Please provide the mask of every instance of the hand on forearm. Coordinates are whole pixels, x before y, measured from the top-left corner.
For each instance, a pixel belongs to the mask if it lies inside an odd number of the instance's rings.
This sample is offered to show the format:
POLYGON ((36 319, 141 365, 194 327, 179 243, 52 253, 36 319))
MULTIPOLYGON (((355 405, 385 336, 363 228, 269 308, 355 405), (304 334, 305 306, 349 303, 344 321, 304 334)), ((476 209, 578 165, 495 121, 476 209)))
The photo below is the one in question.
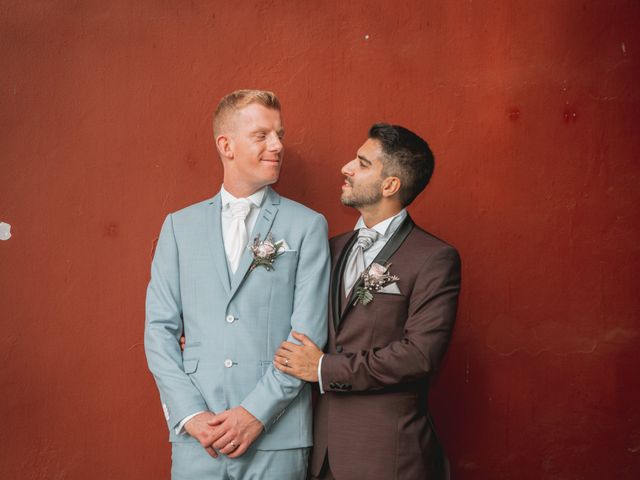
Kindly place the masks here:
POLYGON ((293 337, 303 344, 299 345, 286 341, 281 344, 274 357, 274 366, 283 372, 305 381, 314 382, 318 382, 318 363, 323 353, 309 338, 302 334, 296 332, 292 332, 293 337))

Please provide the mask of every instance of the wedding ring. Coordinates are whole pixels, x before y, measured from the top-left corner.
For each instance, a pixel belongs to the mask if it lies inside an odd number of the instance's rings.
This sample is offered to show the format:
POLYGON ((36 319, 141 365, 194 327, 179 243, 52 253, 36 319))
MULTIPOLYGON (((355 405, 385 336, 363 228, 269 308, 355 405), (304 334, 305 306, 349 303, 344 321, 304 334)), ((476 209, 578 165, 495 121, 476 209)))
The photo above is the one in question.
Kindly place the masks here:
POLYGON ((230 441, 229 443, 234 450, 238 447, 237 446, 234 441, 230 441))
POLYGON ((285 366, 289 366, 289 359, 285 359, 285 366))

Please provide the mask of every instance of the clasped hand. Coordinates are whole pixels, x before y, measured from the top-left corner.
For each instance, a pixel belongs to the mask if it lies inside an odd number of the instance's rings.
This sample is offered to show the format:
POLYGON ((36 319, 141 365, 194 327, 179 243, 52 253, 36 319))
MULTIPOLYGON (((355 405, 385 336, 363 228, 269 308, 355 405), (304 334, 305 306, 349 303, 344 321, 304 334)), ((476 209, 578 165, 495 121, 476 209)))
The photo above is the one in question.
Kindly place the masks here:
MULTIPOLYGON (((232 458, 237 458, 244 454, 250 446, 262 432, 264 427, 252 414, 242 407, 238 406, 220 413, 206 412, 199 413, 187 422, 184 427, 186 431, 200 443, 210 456, 217 458, 220 453, 232 458)), ((292 336, 303 344, 299 345, 286 341, 282 342, 274 357, 274 366, 283 372, 309 382, 318 382, 317 370, 319 361, 323 353, 306 335, 296 332, 292 332, 292 336)), ((180 339, 180 347, 184 350, 185 341, 184 336, 180 339)))
POLYGON ((261 433, 263 429, 263 424, 241 406, 216 414, 209 412, 199 413, 187 422, 184 427, 188 434, 195 438, 205 449, 210 456, 217 458, 220 453, 232 458, 236 458, 242 456, 261 433))

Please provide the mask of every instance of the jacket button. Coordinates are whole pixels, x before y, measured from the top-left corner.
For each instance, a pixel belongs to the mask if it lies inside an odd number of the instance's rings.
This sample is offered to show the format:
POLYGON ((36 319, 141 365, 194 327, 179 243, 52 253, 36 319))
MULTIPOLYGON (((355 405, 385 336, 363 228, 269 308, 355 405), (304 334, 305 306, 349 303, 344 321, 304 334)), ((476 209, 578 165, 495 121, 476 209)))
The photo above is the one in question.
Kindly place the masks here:
POLYGON ((337 345, 336 348, 337 353, 342 353, 343 351, 343 347, 341 345, 337 345))
POLYGON ((227 368, 231 368, 233 365, 233 361, 230 359, 226 359, 224 362, 224 366, 227 368))
POLYGON ((230 324, 234 322, 235 321, 235 317, 232 315, 227 315, 226 318, 226 322, 230 324))

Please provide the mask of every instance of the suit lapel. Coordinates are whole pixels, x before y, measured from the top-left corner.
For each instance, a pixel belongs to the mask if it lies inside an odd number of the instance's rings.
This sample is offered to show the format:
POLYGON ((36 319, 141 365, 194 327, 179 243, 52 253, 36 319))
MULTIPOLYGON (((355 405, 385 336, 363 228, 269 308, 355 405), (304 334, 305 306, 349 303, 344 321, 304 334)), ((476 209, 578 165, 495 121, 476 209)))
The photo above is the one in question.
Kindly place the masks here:
MULTIPOLYGON (((382 249, 375 258, 372 263, 377 263, 382 265, 386 264, 393 255, 403 243, 414 227, 414 223, 408 213, 407 216, 382 249)), ((363 280, 359 279, 353 287, 340 315, 340 321, 350 310, 354 305, 354 298, 357 288, 363 284, 363 280)))
MULTIPOLYGON (((251 244, 255 237, 259 235, 261 241, 265 240, 270 230, 278 211, 278 206, 280 202, 280 197, 272 188, 267 188, 264 200, 255 225, 248 239, 251 244)), ((243 253, 237 270, 231 278, 231 288, 230 297, 233 297, 245 278, 253 260, 253 255, 247 247, 243 253)), ((280 240, 274 237, 274 241, 280 240)))
POLYGON ((340 318, 340 314, 343 309, 342 300, 342 294, 341 290, 342 286, 342 279, 347 258, 350 251, 357 238, 357 231, 354 231, 348 239, 346 243, 340 252, 332 272, 331 281, 331 291, 330 289, 332 314, 333 321, 336 331, 340 318))
POLYGON ((211 249, 214 261, 216 271, 220 277, 220 281, 227 295, 230 293, 230 284, 229 271, 224 246, 221 225, 221 202, 220 193, 210 201, 208 212, 206 216, 207 222, 207 227, 208 243, 211 249))

